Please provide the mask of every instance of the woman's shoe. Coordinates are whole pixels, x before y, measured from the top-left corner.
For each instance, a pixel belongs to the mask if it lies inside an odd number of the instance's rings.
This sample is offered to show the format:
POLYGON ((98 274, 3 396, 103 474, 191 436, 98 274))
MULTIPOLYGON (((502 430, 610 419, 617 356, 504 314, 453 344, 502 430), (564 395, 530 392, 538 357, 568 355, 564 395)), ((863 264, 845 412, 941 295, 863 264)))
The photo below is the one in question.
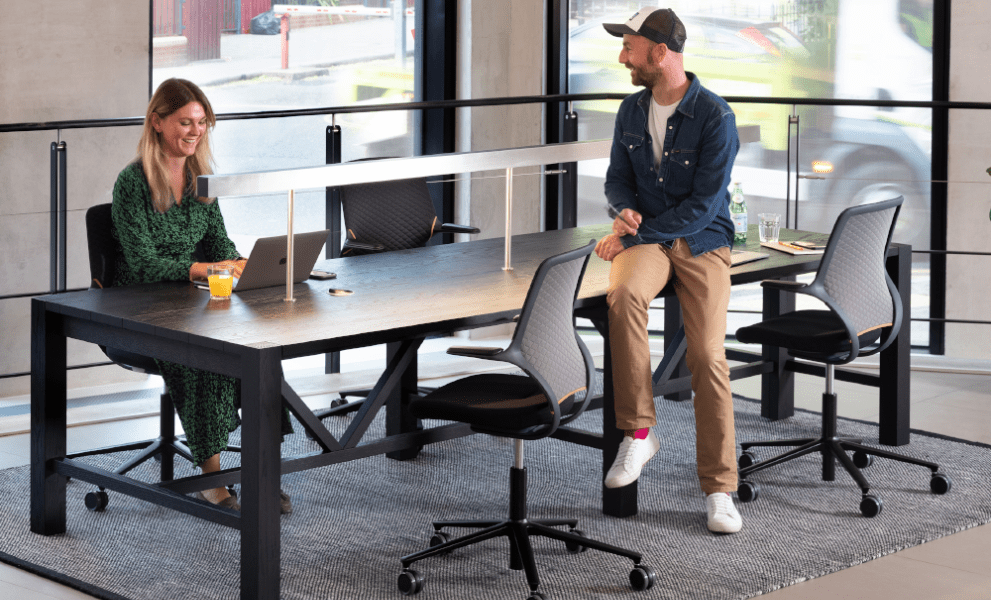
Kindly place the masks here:
MULTIPOLYGON (((291 499, 284 491, 280 489, 280 514, 291 514, 293 510, 291 499)), ((228 486, 228 490, 232 498, 237 499, 237 493, 234 488, 228 486)))
POLYGON ((191 493, 191 497, 208 502, 216 506, 229 509, 240 512, 240 505, 236 497, 232 495, 225 498, 218 503, 211 503, 200 491, 191 493))

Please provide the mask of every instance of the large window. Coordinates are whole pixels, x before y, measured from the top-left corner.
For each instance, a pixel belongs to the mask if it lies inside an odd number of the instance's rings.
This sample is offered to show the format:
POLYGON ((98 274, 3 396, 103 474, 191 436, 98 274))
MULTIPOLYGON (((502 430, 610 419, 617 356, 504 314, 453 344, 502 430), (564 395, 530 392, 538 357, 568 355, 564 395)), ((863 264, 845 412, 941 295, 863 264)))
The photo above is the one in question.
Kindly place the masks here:
MULTIPOLYGON (((686 70, 694 72, 704 86, 721 95, 750 97, 922 101, 932 100, 932 0, 744 0, 716 2, 672 0, 668 3, 684 21, 688 36, 684 55, 686 70)), ((930 246, 931 110, 923 108, 788 105, 734 102, 738 125, 759 125, 761 141, 742 144, 732 176, 742 184, 752 216, 760 212, 790 213, 790 227, 828 232, 840 211, 848 206, 903 195, 906 201, 896 228, 895 241, 910 243, 919 250, 930 246), (792 181, 788 182, 789 146, 792 181), (794 113, 799 123, 788 123, 794 113)), ((627 69, 617 61, 622 41, 604 32, 602 22, 625 22, 644 3, 572 0, 569 48, 569 92, 634 92, 627 69)), ((606 221, 602 186, 607 161, 579 165, 579 223, 606 221)), ((611 138, 617 101, 577 103, 581 139, 611 138)), ((915 254, 913 274, 913 316, 928 316, 929 255, 915 254)), ((928 344, 928 330, 922 324, 913 328, 913 344, 928 344)))
MULTIPOLYGON (((187 78, 203 88, 217 113, 256 112, 413 101, 416 0, 215 0, 192 3, 175 0, 153 0, 153 88, 169 77, 187 78), (288 35, 281 33, 288 24, 288 35)), ((326 158, 326 128, 333 123, 342 127, 342 159, 413 155, 411 113, 402 111, 379 113, 223 121, 214 131, 213 144, 217 172, 244 172, 325 164, 326 158)), ((261 196, 221 202, 228 228, 236 242, 249 244, 253 237, 285 233, 286 225, 284 197, 261 196)), ((322 228, 325 224, 323 191, 297 193, 297 230, 322 228)))

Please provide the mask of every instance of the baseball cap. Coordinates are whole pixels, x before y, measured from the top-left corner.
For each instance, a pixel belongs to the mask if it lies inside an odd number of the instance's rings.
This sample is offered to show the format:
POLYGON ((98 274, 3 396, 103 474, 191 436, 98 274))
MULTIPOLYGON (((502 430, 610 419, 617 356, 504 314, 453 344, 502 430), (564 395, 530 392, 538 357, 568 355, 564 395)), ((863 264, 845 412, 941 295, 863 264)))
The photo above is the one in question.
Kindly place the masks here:
POLYGON ((654 42, 666 44, 669 49, 682 54, 687 37, 684 25, 672 9, 652 8, 646 7, 637 12, 625 24, 603 24, 604 29, 613 36, 620 37, 626 34, 640 35, 654 42))

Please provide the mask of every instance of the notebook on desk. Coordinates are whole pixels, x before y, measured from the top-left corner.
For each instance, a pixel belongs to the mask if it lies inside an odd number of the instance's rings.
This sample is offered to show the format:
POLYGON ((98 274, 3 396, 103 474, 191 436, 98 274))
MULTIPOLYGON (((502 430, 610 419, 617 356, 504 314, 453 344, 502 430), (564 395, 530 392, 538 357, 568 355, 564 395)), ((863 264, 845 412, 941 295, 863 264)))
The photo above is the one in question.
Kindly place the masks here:
POLYGON ((763 259, 768 258, 770 254, 752 251, 742 250, 731 250, 731 266, 736 266, 752 262, 763 259))
MULTIPOLYGON (((235 281, 234 292, 285 285, 286 281, 287 247, 287 235, 257 238, 241 276, 235 281)), ((300 283, 308 278, 329 235, 329 229, 294 234, 294 249, 293 282, 300 283)), ((206 282, 197 282, 198 287, 208 289, 206 282)))

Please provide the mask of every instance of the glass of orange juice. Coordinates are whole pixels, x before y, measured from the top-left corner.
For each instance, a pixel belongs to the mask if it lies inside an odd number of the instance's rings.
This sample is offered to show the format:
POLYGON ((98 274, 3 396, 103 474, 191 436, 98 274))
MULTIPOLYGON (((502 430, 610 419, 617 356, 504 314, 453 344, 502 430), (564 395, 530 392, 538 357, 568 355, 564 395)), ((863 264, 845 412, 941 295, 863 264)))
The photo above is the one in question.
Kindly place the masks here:
POLYGON ((212 300, 228 300, 231 296, 233 284, 233 276, 230 267, 226 265, 217 264, 208 266, 208 281, 212 300))

